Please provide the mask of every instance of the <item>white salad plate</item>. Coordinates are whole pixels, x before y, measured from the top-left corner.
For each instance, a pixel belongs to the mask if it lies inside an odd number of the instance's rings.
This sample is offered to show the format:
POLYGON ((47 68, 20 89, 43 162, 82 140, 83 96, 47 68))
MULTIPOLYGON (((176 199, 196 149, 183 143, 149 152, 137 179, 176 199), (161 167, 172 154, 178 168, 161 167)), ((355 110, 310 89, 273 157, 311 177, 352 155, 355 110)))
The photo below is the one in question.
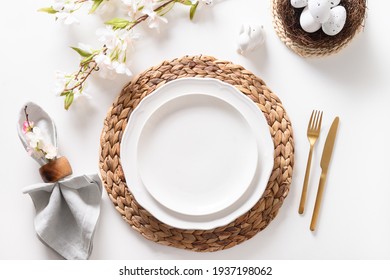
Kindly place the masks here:
POLYGON ((255 103, 231 85, 215 79, 201 78, 183 78, 172 81, 157 89, 151 94, 143 99, 131 114, 121 142, 121 162, 128 187, 139 204, 162 222, 178 228, 189 229, 210 229, 227 224, 246 212, 259 200, 265 189, 272 171, 274 147, 265 117, 255 103))
POLYGON ((173 99, 160 106, 145 123, 138 141, 137 157, 139 174, 145 187, 158 202, 175 212, 188 215, 206 215, 216 213, 230 206, 242 196, 249 187, 255 175, 258 163, 258 148, 254 134, 245 118, 238 110, 222 99, 206 94, 187 94, 173 99))

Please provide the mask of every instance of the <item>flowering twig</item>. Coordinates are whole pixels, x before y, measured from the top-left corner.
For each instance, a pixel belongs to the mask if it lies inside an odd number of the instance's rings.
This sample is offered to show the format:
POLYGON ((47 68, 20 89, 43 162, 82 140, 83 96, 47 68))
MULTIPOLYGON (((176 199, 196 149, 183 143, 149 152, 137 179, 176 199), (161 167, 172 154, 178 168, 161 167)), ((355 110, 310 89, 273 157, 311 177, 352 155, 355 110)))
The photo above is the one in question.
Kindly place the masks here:
POLYGON ((39 127, 35 126, 34 122, 29 120, 29 115, 27 111, 28 106, 25 106, 24 109, 25 117, 25 121, 23 122, 23 126, 22 130, 27 143, 27 147, 28 153, 32 156, 37 159, 43 159, 47 162, 49 162, 57 157, 57 148, 50 143, 48 143, 44 136, 39 127))
MULTIPOLYGON (((160 23, 166 23, 167 19, 164 17, 173 7, 177 3, 190 7, 190 20, 194 17, 195 12, 200 2, 208 5, 212 3, 212 0, 122 0, 123 4, 129 9, 128 13, 129 19, 117 17, 105 22, 106 29, 102 30, 98 30, 103 46, 99 49, 93 49, 84 45, 79 45, 79 47, 72 47, 81 57, 78 71, 72 74, 62 74, 58 76, 59 82, 57 85, 57 91, 59 95, 64 97, 64 105, 65 109, 69 109, 74 100, 75 95, 83 93, 87 81, 94 72, 99 72, 105 77, 109 77, 115 74, 124 74, 131 76, 132 74, 127 65, 128 52, 133 40, 137 38, 137 34, 133 32, 134 27, 143 22, 147 22, 148 27, 158 29, 160 23)), ((89 13, 94 13, 102 4, 110 2, 107 0, 56 0, 56 4, 39 10, 55 15, 56 19, 62 19, 67 24, 73 23, 78 21, 73 16, 74 12, 80 9, 83 4, 92 4, 89 13)))
POLYGON ((33 127, 32 128, 32 124, 29 120, 29 114, 27 112, 27 106, 28 108, 27 104, 24 108, 24 110, 26 121, 24 125, 24 130, 27 131, 32 131, 33 127))

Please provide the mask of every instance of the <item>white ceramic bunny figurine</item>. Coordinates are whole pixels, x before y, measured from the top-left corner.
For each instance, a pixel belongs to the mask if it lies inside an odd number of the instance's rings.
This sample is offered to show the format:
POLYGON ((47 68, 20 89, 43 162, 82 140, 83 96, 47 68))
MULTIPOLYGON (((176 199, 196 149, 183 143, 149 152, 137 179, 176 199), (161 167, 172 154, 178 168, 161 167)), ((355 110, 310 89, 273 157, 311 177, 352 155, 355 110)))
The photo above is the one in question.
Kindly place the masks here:
POLYGON ((249 24, 245 23, 247 24, 242 24, 239 34, 237 42, 237 52, 243 55, 248 52, 252 51, 263 44, 265 40, 265 34, 263 26, 258 24, 249 24))

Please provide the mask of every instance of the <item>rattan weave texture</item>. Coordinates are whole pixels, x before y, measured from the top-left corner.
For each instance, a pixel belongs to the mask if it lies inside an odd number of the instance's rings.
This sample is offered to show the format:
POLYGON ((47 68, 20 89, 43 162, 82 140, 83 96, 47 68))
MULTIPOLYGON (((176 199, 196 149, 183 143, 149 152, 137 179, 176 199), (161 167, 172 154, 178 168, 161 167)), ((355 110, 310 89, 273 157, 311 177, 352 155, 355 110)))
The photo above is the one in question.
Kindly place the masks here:
POLYGON ((188 56, 170 61, 166 61, 143 72, 126 85, 109 110, 105 120, 101 138, 99 165, 102 179, 106 190, 115 207, 127 223, 146 238, 160 244, 194 251, 211 252, 230 248, 249 239, 262 230, 274 219, 288 194, 291 181, 294 162, 294 144, 291 123, 280 100, 266 85, 262 80, 241 66, 208 56, 188 56), (174 228, 161 222, 154 217, 138 203, 127 187, 120 160, 120 146, 122 135, 126 127, 130 114, 143 98, 165 83, 184 77, 204 77, 218 79, 232 85, 245 94, 255 102, 266 118, 274 145, 274 167, 264 194, 258 202, 246 213, 227 225, 210 230, 190 230, 174 228))

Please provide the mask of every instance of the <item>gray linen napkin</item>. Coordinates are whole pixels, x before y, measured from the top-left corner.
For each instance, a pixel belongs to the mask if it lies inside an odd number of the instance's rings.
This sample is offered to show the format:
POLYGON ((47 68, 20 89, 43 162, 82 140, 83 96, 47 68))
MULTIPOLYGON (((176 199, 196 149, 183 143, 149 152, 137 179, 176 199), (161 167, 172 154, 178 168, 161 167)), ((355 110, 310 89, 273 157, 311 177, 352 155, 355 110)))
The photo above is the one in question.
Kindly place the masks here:
POLYGON ((102 193, 102 188, 101 181, 97 174, 92 175, 84 175, 76 177, 63 179, 55 183, 44 183, 32 185, 24 189, 23 192, 30 195, 36 209, 36 216, 34 220, 34 224, 36 232, 40 239, 66 259, 76 260, 79 259, 85 260, 90 256, 93 244, 93 236, 100 212, 100 204, 102 193))

